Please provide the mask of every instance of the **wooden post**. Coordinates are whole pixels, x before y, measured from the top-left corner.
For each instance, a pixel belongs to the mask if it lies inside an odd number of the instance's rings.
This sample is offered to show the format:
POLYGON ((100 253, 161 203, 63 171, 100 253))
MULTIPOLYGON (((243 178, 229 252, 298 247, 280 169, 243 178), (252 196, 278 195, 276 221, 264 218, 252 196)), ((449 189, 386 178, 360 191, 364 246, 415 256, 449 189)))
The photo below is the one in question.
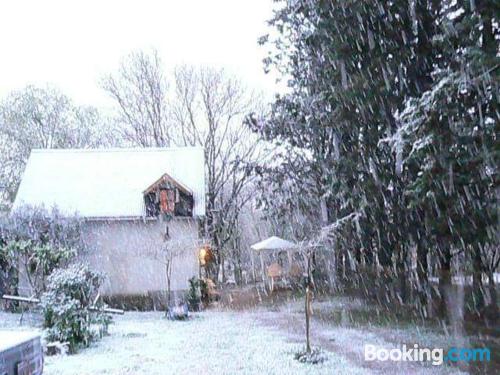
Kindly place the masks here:
POLYGON ((305 308, 306 328, 306 352, 310 354, 311 353, 310 334, 310 318, 312 314, 313 283, 312 274, 312 267, 311 262, 312 254, 313 250, 311 249, 307 251, 306 256, 307 261, 306 268, 307 273, 306 282, 305 308))
POLYGON ((306 351, 307 353, 311 353, 310 337, 310 321, 311 305, 312 293, 309 286, 307 286, 306 289, 305 307, 306 325, 306 351))

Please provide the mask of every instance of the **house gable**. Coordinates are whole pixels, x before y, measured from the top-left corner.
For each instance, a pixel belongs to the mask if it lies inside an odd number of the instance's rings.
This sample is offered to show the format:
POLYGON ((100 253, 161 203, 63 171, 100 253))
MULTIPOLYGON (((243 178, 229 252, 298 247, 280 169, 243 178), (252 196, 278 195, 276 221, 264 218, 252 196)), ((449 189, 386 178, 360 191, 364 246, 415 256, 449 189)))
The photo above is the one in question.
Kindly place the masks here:
POLYGON ((193 210, 194 200, 192 191, 188 188, 174 179, 166 173, 156 181, 143 192, 145 205, 146 215, 148 217, 157 217, 161 215, 166 215, 186 217, 193 217, 193 210))

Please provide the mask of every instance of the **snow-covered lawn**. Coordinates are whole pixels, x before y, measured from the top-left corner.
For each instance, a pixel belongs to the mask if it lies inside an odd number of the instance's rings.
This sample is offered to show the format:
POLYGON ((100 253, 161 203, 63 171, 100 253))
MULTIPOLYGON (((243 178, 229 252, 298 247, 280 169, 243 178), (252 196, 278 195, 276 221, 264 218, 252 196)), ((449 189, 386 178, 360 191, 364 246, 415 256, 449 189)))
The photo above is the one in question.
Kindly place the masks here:
POLYGON ((262 325, 254 314, 245 313, 209 311, 196 315, 189 321, 169 321, 164 319, 162 313, 129 313, 116 319, 116 323, 111 328, 111 335, 99 342, 93 347, 82 351, 77 355, 61 357, 50 357, 46 359, 46 374, 80 374, 252 374, 361 374, 367 371, 330 352, 328 362, 320 365, 312 365, 302 364, 293 359, 294 354, 302 345, 289 342, 284 334, 275 329, 262 325))
MULTIPOLYGON (((167 321, 160 312, 139 313, 130 311, 123 316, 115 317, 115 322, 110 328, 110 335, 75 355, 46 357, 45 375, 124 374, 331 374, 400 374, 433 374, 456 373, 456 369, 443 366, 436 367, 405 363, 401 364, 365 362, 362 355, 364 344, 374 344, 389 348, 399 343, 394 341, 393 328, 376 328, 372 329, 342 327, 313 319, 312 330, 312 343, 322 347, 328 360, 320 365, 302 364, 294 359, 294 354, 303 347, 303 316, 301 312, 301 302, 285 304, 279 308, 260 307, 245 311, 211 310, 196 314, 188 321, 167 321)), ((0 329, 17 329, 19 315, 0 313, 0 329)), ((39 324, 35 316, 27 316, 22 329, 29 329, 39 324)), ((426 343, 428 339, 437 339, 430 333, 419 332, 417 336, 426 343)), ((405 340, 415 342, 411 332, 398 332, 405 340)), ((318 310, 329 306, 318 305, 318 310)))
MULTIPOLYGON (((427 329, 412 326, 407 328, 377 325, 375 317, 373 317, 374 325, 355 326, 348 322, 337 324, 319 317, 320 313, 332 312, 340 310, 348 315, 350 310, 354 307, 371 311, 369 307, 360 300, 337 297, 331 300, 313 303, 313 316, 311 332, 311 337, 314 344, 345 359, 350 363, 361 367, 371 373, 394 374, 456 374, 465 373, 456 367, 442 366, 433 366, 429 363, 380 361, 364 361, 364 348, 367 344, 386 349, 399 348, 404 344, 410 345, 417 344, 421 347, 438 348, 446 348, 450 346, 450 338, 427 329)), ((270 311, 261 310, 259 314, 261 321, 268 325, 279 326, 282 332, 286 332, 288 339, 297 342, 303 342, 305 326, 303 301, 299 301, 281 305, 270 311)))

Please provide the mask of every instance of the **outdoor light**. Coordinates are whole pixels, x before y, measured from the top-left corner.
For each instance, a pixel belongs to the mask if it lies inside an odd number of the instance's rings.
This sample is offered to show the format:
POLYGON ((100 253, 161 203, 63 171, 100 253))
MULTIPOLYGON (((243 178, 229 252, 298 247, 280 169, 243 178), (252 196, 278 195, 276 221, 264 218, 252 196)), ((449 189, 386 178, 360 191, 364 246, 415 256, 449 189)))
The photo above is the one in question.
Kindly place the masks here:
POLYGON ((201 265, 205 265, 206 263, 206 259, 207 251, 205 247, 204 247, 200 249, 199 254, 199 260, 201 265))

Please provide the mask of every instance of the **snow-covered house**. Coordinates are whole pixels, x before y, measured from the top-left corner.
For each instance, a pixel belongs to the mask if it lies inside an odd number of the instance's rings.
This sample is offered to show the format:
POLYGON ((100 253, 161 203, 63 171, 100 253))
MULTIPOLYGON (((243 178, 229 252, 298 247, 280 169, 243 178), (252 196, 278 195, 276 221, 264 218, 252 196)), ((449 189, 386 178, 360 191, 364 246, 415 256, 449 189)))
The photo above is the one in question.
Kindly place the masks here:
POLYGON ((13 206, 13 210, 24 205, 43 206, 49 209, 55 206, 63 213, 70 215, 77 214, 85 220, 83 235, 91 250, 81 256, 95 269, 105 272, 108 277, 101 294, 112 296, 149 295, 166 289, 166 279, 164 263, 164 252, 167 245, 174 254, 171 281, 171 291, 187 289, 189 278, 198 274, 198 250, 201 243, 200 232, 200 223, 205 214, 204 152, 202 148, 194 147, 180 148, 73 150, 32 150, 13 206))

